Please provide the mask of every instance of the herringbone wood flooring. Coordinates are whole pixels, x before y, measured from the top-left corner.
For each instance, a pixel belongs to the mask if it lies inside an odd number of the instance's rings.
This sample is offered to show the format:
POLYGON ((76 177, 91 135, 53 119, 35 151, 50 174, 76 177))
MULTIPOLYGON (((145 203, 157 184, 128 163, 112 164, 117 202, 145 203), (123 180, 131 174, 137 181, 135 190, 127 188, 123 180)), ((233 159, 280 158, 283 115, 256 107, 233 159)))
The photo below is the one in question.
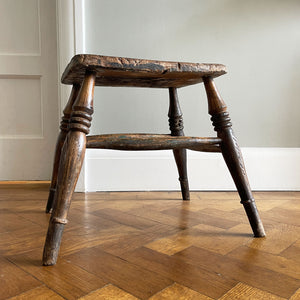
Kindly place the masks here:
POLYGON ((237 193, 229 192, 192 192, 190 202, 182 202, 178 192, 134 192, 74 194, 69 216, 69 223, 65 229, 58 264, 53 267, 41 267, 42 250, 49 218, 44 212, 47 196, 48 185, 0 185, 0 299, 175 299, 300 299, 300 192, 263 192, 255 193, 258 207, 267 232, 267 238, 253 240, 250 227, 239 201, 237 193))

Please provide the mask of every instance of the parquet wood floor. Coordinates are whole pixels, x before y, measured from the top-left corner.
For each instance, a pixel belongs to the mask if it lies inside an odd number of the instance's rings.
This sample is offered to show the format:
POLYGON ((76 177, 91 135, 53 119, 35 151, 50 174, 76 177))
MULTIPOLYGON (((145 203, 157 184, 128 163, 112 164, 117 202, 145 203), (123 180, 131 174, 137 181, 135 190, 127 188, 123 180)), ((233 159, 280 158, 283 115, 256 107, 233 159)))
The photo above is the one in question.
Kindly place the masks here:
POLYGON ((275 299, 300 299, 300 192, 256 192, 255 196, 267 234, 266 238, 254 239, 236 192, 191 192, 191 202, 182 202, 178 192, 146 192, 78 193, 74 195, 57 265, 52 267, 42 267, 41 260, 43 246, 49 218, 44 212, 48 191, 48 183, 36 184, 0 185, 0 299, 81 299, 85 300, 98 299, 149 299, 153 300, 176 299, 275 299))

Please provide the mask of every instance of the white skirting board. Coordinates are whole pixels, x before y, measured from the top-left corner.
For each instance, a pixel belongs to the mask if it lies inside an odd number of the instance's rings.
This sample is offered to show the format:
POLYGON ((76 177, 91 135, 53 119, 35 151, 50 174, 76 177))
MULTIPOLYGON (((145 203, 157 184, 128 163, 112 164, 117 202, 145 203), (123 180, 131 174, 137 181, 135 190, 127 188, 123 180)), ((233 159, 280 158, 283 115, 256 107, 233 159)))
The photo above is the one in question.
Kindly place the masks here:
MULTIPOLYGON (((173 156, 172 151, 122 151, 91 149, 87 149, 86 156, 82 171, 75 191, 82 192, 105 191, 143 191, 154 190, 161 191, 166 190, 171 191, 180 189, 177 170, 173 156)), ((242 148, 243 155, 250 183, 253 190, 270 190, 274 191, 287 190, 300 190, 300 148, 242 148)), ((207 153, 191 151, 188 150, 188 174, 191 190, 204 191, 236 190, 221 153, 207 153)))

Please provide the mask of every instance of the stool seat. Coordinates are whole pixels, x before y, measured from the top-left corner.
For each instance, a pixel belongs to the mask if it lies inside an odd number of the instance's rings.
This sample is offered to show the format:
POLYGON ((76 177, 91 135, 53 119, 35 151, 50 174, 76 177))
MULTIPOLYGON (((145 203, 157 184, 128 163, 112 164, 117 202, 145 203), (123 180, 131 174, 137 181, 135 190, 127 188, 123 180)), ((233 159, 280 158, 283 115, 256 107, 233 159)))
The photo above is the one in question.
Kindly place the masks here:
POLYGON ((100 86, 124 86, 141 87, 164 88, 174 87, 178 88, 199 83, 203 81, 203 77, 217 77, 226 73, 226 67, 221 64, 191 63, 150 60, 108 56, 96 55, 82 55, 81 54, 73 57, 62 76, 61 82, 65 84, 81 84, 83 80, 87 70, 95 72, 96 76, 95 85, 100 86))

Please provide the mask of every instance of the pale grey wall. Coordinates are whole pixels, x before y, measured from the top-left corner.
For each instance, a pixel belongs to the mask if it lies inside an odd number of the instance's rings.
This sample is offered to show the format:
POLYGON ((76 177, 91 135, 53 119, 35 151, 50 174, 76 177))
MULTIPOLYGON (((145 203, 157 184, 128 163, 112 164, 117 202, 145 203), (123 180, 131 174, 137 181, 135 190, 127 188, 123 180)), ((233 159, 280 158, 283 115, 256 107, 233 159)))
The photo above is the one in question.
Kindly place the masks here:
MULTIPOLYGON (((242 146, 247 147, 300 147, 300 98, 300 0, 294 0, 137 0, 86 0, 85 4, 86 40, 86 52, 106 55, 180 61, 222 63, 227 65, 229 73, 215 81, 229 108, 235 130, 242 146)), ((95 110, 92 133, 139 132, 154 132, 163 133, 168 132, 167 112, 168 108, 168 90, 120 88, 97 88, 95 94, 95 110)), ((185 131, 186 135, 194 135, 205 136, 213 134, 207 112, 206 96, 202 84, 196 86, 180 89, 179 94, 184 115, 185 131)))

